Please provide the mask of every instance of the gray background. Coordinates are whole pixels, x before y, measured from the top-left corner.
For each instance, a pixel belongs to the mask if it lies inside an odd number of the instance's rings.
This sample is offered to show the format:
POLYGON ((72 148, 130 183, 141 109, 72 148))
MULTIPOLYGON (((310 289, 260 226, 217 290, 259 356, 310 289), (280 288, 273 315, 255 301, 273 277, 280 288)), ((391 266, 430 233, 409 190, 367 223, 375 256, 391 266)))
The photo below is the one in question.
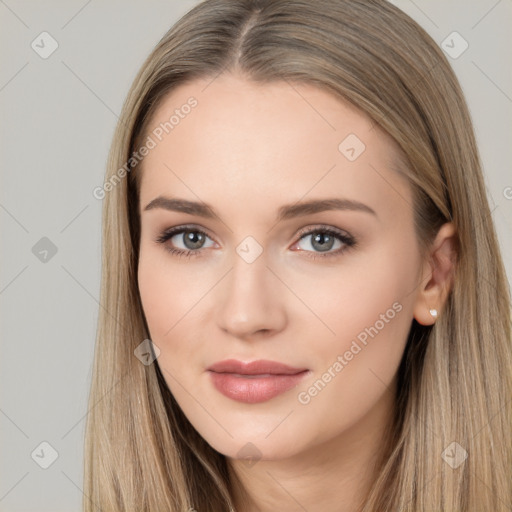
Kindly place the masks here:
MULTIPOLYGON (((0 511, 79 511, 82 497, 82 447, 98 309, 101 251, 101 201, 94 198, 91 191, 103 182, 106 158, 118 113, 133 78, 148 53, 180 15, 196 4, 195 0, 140 1, 100 0, 57 2, 0 0, 0 107, 1 111, 0 138, 1 161, 0 216, 2 244, 0 272, 1 336, 0 385, 0 511), (59 44, 56 51, 44 60, 31 46, 34 40, 47 51, 51 40, 38 37, 45 30, 59 44), (59 455, 46 470, 39 466, 52 462, 52 449, 40 443, 48 442, 59 455)), ((510 280, 512 270, 512 175, 510 171, 512 136, 511 37, 512 0, 448 1, 396 0, 392 2, 417 20, 440 45, 455 30, 469 43, 469 48, 457 58, 449 57, 462 84, 474 120, 491 204, 510 280)), ((461 50, 460 41, 448 39, 454 51, 461 50)))

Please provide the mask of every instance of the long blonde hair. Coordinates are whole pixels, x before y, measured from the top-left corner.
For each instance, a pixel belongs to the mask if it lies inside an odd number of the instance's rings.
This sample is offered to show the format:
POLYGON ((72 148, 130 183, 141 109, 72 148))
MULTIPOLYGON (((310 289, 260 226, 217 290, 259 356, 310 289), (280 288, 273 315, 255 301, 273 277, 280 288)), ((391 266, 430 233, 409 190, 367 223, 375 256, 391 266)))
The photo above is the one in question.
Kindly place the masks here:
POLYGON ((400 369, 396 413, 388 450, 361 511, 367 512, 402 511, 498 512, 512 509, 512 364, 510 296, 486 194, 471 119, 459 83, 444 54, 422 28, 399 9, 382 0, 204 0, 178 21, 163 37, 142 66, 128 94, 113 138, 104 185, 98 196, 103 198, 103 237, 101 302, 85 441, 84 510, 129 511, 219 512, 231 509, 234 481, 230 479, 225 457, 210 447, 187 420, 170 392, 156 364, 143 365, 133 352, 149 335, 137 287, 140 222, 138 214, 139 180, 132 154, 144 139, 149 119, 167 93, 186 81, 217 76, 221 71, 236 71, 251 80, 262 82, 285 80, 313 84, 358 107, 394 138, 402 151, 399 171, 409 178, 415 197, 414 210, 418 240, 426 248, 443 222, 453 221, 458 234, 455 280, 443 313, 433 328, 413 323, 400 369), (456 469, 446 461, 446 457, 467 452, 467 459, 456 469))

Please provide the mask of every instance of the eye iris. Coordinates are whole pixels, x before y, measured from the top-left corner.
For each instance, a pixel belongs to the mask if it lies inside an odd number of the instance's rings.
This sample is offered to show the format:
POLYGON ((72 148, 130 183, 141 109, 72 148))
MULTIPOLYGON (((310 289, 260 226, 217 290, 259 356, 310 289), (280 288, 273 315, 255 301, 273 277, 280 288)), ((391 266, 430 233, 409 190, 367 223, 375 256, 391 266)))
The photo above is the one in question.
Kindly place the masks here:
POLYGON ((196 231, 185 231, 184 234, 185 246, 190 249, 195 249, 200 248, 200 247, 204 242, 204 236, 203 234, 196 231), (188 242, 192 242, 192 246, 188 246, 188 242))
POLYGON ((323 233, 318 233, 312 236, 312 246, 316 249, 323 251, 327 251, 331 249, 335 240, 331 235, 323 233), (321 244, 318 246, 315 244, 321 244))

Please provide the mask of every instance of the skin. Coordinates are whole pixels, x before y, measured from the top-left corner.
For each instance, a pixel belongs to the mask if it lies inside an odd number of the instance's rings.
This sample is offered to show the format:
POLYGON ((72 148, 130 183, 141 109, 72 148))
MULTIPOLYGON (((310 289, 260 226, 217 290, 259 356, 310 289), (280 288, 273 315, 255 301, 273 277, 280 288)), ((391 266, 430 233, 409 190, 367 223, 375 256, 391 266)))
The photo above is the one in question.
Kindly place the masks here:
MULTIPOLYGON (((374 477, 372 473, 393 410, 396 374, 413 318, 427 326, 435 321, 428 309, 436 308, 440 313, 451 284, 454 228, 450 223, 442 227, 427 257, 422 259, 414 230, 411 188, 405 179, 390 168, 397 150, 394 142, 357 109, 315 86, 282 82, 260 85, 233 74, 224 74, 214 79, 193 81, 172 91, 160 105, 149 125, 155 128, 193 95, 198 104, 143 160, 140 195, 141 239, 138 275, 140 294, 152 341, 161 350, 157 362, 169 387, 190 422, 212 447, 227 457, 231 472, 238 476, 251 501, 243 505, 238 491, 234 499, 239 511, 309 510, 354 511, 374 477), (263 403, 248 404, 230 400, 212 386, 207 366, 230 357, 245 361, 268 359, 311 370, 309 375, 296 387, 263 403), (397 302, 402 308, 306 405, 298 400, 299 393, 307 391, 367 327, 373 326, 397 302), (279 206, 303 201, 336 197, 361 202, 376 211, 330 210, 275 222, 279 206), (358 243, 337 256, 313 259, 307 256, 323 254, 308 235, 300 240, 300 229, 329 227, 348 232, 358 243), (208 233, 198 257, 177 257, 165 248, 190 249, 182 233, 162 244, 155 241, 165 229, 189 224, 208 233), (144 209, 149 202, 162 195, 209 203, 219 216, 213 219, 159 208, 144 209), (350 134, 355 134, 367 147, 355 161, 349 161, 337 147, 350 134), (250 235, 264 251, 250 264, 239 255, 235 248, 250 235), (253 461, 244 460, 243 454, 253 455, 253 461)), ((328 252, 335 253, 344 244, 336 240, 328 252)))

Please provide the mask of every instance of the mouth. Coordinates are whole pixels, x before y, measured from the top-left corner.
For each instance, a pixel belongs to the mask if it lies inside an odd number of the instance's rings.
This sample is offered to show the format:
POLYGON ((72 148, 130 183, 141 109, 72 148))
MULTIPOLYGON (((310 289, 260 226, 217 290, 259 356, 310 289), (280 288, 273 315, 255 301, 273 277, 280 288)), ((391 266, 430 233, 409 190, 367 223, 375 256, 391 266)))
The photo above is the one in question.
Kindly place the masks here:
POLYGON ((215 363, 208 368, 208 370, 218 373, 230 373, 244 375, 291 375, 307 370, 307 368, 299 368, 290 366, 279 362, 267 360, 257 360, 249 362, 245 362, 233 359, 229 359, 215 363))
POLYGON ((250 403, 259 403, 267 401, 295 387, 310 371, 305 368, 297 368, 273 361, 261 360, 246 363, 232 359, 213 364, 208 369, 211 380, 215 388, 226 397, 239 402, 250 403))

